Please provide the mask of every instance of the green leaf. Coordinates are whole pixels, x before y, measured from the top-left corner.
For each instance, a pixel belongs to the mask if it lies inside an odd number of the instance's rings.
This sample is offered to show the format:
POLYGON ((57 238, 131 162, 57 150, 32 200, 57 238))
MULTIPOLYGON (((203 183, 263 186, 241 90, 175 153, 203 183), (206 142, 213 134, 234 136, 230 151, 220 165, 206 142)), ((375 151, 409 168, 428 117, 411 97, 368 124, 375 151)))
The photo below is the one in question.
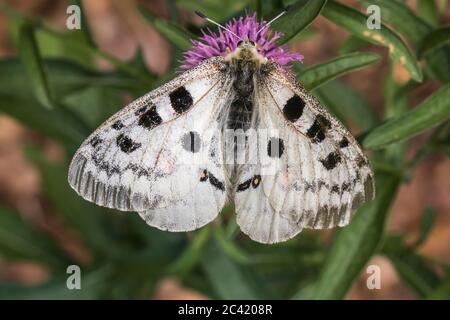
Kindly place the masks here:
POLYGON ((233 262, 222 250, 216 239, 212 238, 202 260, 202 265, 211 285, 220 299, 259 299, 258 295, 249 284, 244 276, 243 272, 238 265, 233 262))
POLYGON ((53 138, 62 143, 67 149, 75 150, 89 133, 86 127, 77 119, 73 117, 61 108, 56 108, 51 111, 44 109, 36 108, 37 101, 26 99, 4 94, 0 94, 0 111, 4 112, 13 117, 25 125, 45 135, 53 138))
POLYGON ((333 80, 315 89, 315 93, 321 102, 340 119, 343 123, 348 124, 351 122, 355 123, 362 131, 364 131, 374 127, 379 123, 379 119, 375 110, 366 99, 366 98, 353 88, 338 80, 333 80))
POLYGON ((418 106, 412 110, 409 111, 388 121, 372 130, 363 140, 364 147, 371 149, 375 149, 382 148, 392 143, 410 138, 449 119, 450 115, 450 84, 434 93, 418 106))
POLYGON ((403 281, 414 290, 422 298, 423 298, 432 293, 439 283, 439 278, 424 258, 415 253, 412 249, 405 246, 401 241, 401 239, 389 238, 383 247, 382 253, 388 257, 393 264, 403 281))
POLYGON ((43 58, 48 59, 64 59, 91 69, 96 66, 94 61, 95 55, 94 49, 87 43, 85 38, 82 33, 75 31, 70 31, 61 33, 45 28, 40 28, 35 31, 36 40, 38 44, 39 50, 43 58))
POLYGON ((0 2, 0 7, 7 15, 11 21, 10 26, 14 35, 19 33, 18 27, 24 24, 28 24, 34 27, 35 34, 38 44, 39 51, 47 57, 70 59, 70 60, 88 67, 92 67, 92 58, 96 57, 109 63, 113 66, 127 74, 136 78, 145 85, 150 85, 156 77, 145 70, 136 68, 115 58, 93 46, 90 42, 86 41, 86 37, 78 31, 62 32, 55 31, 43 22, 35 19, 26 17, 12 7, 1 1, 0 2))
POLYGON ((376 5, 380 7, 382 20, 393 26, 395 30, 405 35, 409 39, 416 43, 421 40, 422 37, 431 31, 431 26, 425 21, 419 17, 404 3, 400 1, 384 0, 358 0, 366 7, 372 5, 376 5))
POLYGON ((196 36, 191 34, 187 31, 182 29, 176 24, 166 20, 157 18, 144 7, 146 6, 139 5, 138 9, 141 15, 164 37, 170 42, 182 51, 186 51, 190 49, 192 45, 190 39, 196 38, 196 36))
POLYGON ((250 257, 240 248, 237 245, 233 240, 228 239, 223 228, 219 224, 215 231, 215 235, 218 242, 224 252, 231 258, 236 262, 242 265, 248 265, 251 261, 250 257))
POLYGON ((334 1, 329 0, 322 13, 325 17, 344 28, 353 34, 372 43, 382 46, 387 47, 389 51, 390 58, 394 61, 404 66, 409 72, 412 78, 418 82, 422 81, 422 73, 413 55, 407 46, 399 36, 387 26, 382 24, 381 29, 377 29, 369 30, 366 24, 367 20, 367 16, 360 12, 352 8, 334 1))
POLYGON ((427 207, 424 211, 422 215, 420 227, 420 233, 419 237, 413 246, 417 247, 421 245, 426 241, 431 230, 434 224, 436 213, 431 207, 427 207))
POLYGON ((439 22, 438 11, 438 9, 435 1, 433 0, 419 0, 418 3, 418 11, 424 20, 425 20, 431 25, 434 27, 437 27, 439 22))
MULTIPOLYGON (((55 101, 59 101, 66 96, 87 88, 98 87, 104 87, 132 91, 137 89, 136 81, 132 78, 119 75, 115 73, 108 73, 96 71, 75 63, 69 60, 53 59, 44 59, 42 62, 44 67, 47 72, 47 81, 51 92, 54 92, 54 97, 55 101)), ((29 99, 33 94, 32 84, 28 80, 25 68, 17 58, 0 60, 0 83, 3 83, 0 87, 0 94, 14 95, 20 98, 29 99)))
POLYGON ((450 298, 450 274, 447 270, 447 277, 441 281, 439 285, 431 292, 426 296, 427 299, 434 300, 449 300, 450 298))
MULTIPOLYGON (((394 74, 392 70, 393 66, 391 65, 391 69, 384 82, 385 111, 384 114, 384 119, 391 119, 402 115, 409 110, 408 97, 407 93, 410 91, 405 89, 408 88, 408 84, 400 85, 394 80, 394 74)), ((385 161, 401 170, 404 165, 404 158, 407 147, 407 142, 398 142, 388 146, 384 152, 385 161)), ((410 82, 412 84, 416 83, 410 82)))
POLYGON ((95 43, 89 26, 87 16, 84 7, 83 1, 79 0, 70 0, 70 3, 79 7, 81 12, 81 29, 82 30, 76 31, 81 33, 84 38, 84 41, 90 45, 91 47, 95 47, 95 43))
POLYGON ((428 53, 442 47, 447 44, 450 40, 450 24, 437 29, 428 34, 423 40, 420 44, 418 50, 418 57, 422 57, 428 53))
POLYGON ((123 93, 111 87, 98 87, 92 86, 79 91, 78 91, 69 95, 66 95, 62 101, 66 109, 69 110, 82 120, 89 127, 91 131, 95 130, 102 123, 113 114, 119 110, 123 103, 123 93))
MULTIPOLYGON (((417 15, 406 5, 402 1, 382 0, 359 0, 363 5, 367 6, 375 4, 379 6, 382 12, 381 16, 382 20, 395 28, 399 32, 404 35, 416 45, 418 45, 433 29, 431 25, 417 15)), ((443 82, 447 82, 450 81, 450 58, 450 46, 446 46, 434 52, 433 52, 426 56, 429 67, 434 75, 443 82)))
POLYGON ((194 238, 186 249, 178 259, 171 265, 169 269, 169 273, 173 273, 182 276, 188 273, 201 259, 205 247, 210 239, 211 231, 211 226, 206 226, 196 233, 194 238))
POLYGON ((302 5, 304 1, 300 1, 296 2, 290 10, 283 16, 274 22, 272 26, 272 29, 283 32, 283 37, 277 42, 281 45, 296 37, 296 35, 309 26, 312 22, 320 13, 326 4, 327 0, 309 0, 306 4, 302 5))
POLYGON ((108 234, 105 222, 108 217, 107 214, 111 214, 107 210, 86 201, 76 194, 71 188, 67 182, 68 165, 50 164, 44 157, 40 151, 32 148, 28 148, 27 153, 27 158, 38 167, 42 177, 42 185, 43 191, 49 201, 57 210, 64 223, 72 229, 77 231, 82 241, 92 249, 94 253, 99 252, 104 253, 116 250, 112 244, 112 240, 108 238, 108 234))
POLYGON ((24 221, 18 213, 8 211, 7 209, 0 207, 0 254, 2 257, 12 261, 17 260, 39 262, 51 268, 52 270, 61 272, 71 261, 68 256, 61 248, 57 247, 50 237, 38 230, 32 225, 24 221))
POLYGON ((53 109, 53 103, 51 98, 46 76, 41 57, 34 34, 34 29, 29 23, 23 23, 19 30, 19 40, 18 47, 22 63, 25 67, 35 95, 37 99, 44 108, 53 109))
POLYGON ((340 45, 339 50, 339 54, 344 55, 342 54, 347 54, 355 51, 367 45, 367 41, 364 40, 356 36, 352 35, 351 35, 340 45))
POLYGON ((399 185, 399 177, 381 174, 376 174, 377 190, 378 193, 376 199, 360 208, 351 222, 348 226, 338 231, 336 235, 320 275, 313 289, 309 298, 320 299, 342 299, 367 262, 375 252, 383 236, 385 221, 391 204, 395 197, 396 191, 399 185))
POLYGON ((308 90, 312 90, 329 81, 350 72, 364 67, 379 61, 380 56, 374 53, 356 52, 341 56, 325 62, 309 67, 303 71, 299 72, 298 79, 308 90))

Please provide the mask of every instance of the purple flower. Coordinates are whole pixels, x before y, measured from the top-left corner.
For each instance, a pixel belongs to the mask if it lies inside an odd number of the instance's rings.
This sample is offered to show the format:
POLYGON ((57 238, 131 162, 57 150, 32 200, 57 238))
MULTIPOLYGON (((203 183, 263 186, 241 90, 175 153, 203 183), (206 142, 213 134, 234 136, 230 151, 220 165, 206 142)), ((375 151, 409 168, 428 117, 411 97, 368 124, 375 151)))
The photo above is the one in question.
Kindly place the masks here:
MULTIPOLYGON (((258 22, 256 18, 256 13, 251 16, 242 17, 237 20, 234 19, 226 24, 226 28, 233 32, 243 39, 247 39, 256 43, 258 52, 263 56, 270 60, 274 61, 281 65, 285 65, 292 61, 302 61, 303 55, 296 53, 287 51, 283 46, 277 46, 276 41, 282 36, 282 32, 270 32, 268 26, 256 36, 256 33, 268 23, 265 21, 258 22)), ((207 28, 207 33, 202 29, 202 36, 197 40, 191 40, 193 47, 188 51, 184 53, 184 60, 180 68, 186 70, 193 67, 204 60, 214 56, 225 56, 230 52, 235 50, 240 39, 229 32, 219 29, 218 35, 207 28)))

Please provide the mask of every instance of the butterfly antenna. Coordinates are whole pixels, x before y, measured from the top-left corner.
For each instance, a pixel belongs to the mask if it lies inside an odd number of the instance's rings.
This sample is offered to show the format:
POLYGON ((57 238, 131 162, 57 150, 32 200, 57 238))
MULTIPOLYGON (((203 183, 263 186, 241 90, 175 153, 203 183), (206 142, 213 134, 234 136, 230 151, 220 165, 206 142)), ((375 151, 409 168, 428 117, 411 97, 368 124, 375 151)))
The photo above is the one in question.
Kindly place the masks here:
POLYGON ((233 35, 237 38, 241 40, 243 40, 242 38, 238 36, 238 35, 227 28, 223 26, 215 21, 209 18, 205 15, 202 13, 198 11, 195 11, 195 12, 198 16, 211 23, 212 23, 222 29, 226 31, 227 31, 233 35))
POLYGON ((291 6, 289 5, 279 14, 271 20, 260 29, 259 29, 255 35, 255 37, 261 32, 268 27, 275 21, 279 18, 283 16, 285 14, 290 10, 291 6))

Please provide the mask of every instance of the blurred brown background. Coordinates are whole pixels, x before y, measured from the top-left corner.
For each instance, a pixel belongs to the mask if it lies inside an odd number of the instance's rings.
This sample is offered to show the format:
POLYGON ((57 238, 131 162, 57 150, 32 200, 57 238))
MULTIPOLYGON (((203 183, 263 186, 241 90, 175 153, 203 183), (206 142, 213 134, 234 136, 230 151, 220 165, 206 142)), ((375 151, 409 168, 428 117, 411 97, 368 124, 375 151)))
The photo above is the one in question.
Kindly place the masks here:
MULTIPOLYGON (((8 116, 0 114, 0 201, 18 210, 27 218, 45 228, 64 243, 67 248, 81 259, 89 259, 88 255, 69 231, 62 228, 56 216, 45 207, 40 195, 40 176, 25 160, 22 154, 23 146, 29 141, 38 142, 44 146, 49 156, 56 159, 60 156, 57 144, 25 128, 8 116)), ((420 253, 433 259, 450 262, 450 159, 436 156, 424 162, 417 170, 409 183, 402 186, 392 211, 388 227, 393 232, 406 234, 411 241, 417 238, 421 215, 426 205, 430 205, 436 210, 437 216, 433 229, 428 239, 420 248, 420 253)), ((124 61, 131 59, 139 45, 143 48, 148 68, 159 74, 164 73, 169 64, 171 52, 170 45, 136 14, 135 1, 103 0, 89 0, 84 2, 89 24, 94 34, 95 41, 101 49, 124 61)), ((337 47, 349 36, 346 32, 323 18, 318 18, 314 23, 314 27, 318 30, 317 34, 294 48, 305 56, 305 63, 309 65, 334 57, 337 53, 337 47)), ((366 273, 362 274, 348 295, 348 299, 407 299, 416 297, 402 283, 389 261, 378 255, 370 263, 378 264, 382 270, 382 289, 369 291, 366 287, 366 273)), ((382 63, 351 74, 343 80, 363 94, 379 110, 383 110, 382 78, 388 72, 386 60, 387 52, 380 47, 367 47, 383 55, 384 59, 382 63)), ((55 28, 65 30, 67 1, 41 0, 21 0, 19 1, 5 1, 27 15, 43 17, 55 28)), ((45 280, 47 276, 46 270, 35 265, 23 263, 8 263, 0 261, 0 279, 8 279, 33 284, 39 283, 45 280)), ((161 282, 156 298, 164 299, 177 298, 203 298, 199 294, 180 287, 175 280, 168 279, 161 282)), ((0 11, 0 58, 17 55, 10 41, 6 18, 0 11)), ((139 3, 145 3, 154 14, 163 17, 168 16, 164 0, 148 0, 139 3)), ((435 89, 435 86, 429 84, 419 88, 412 97, 414 106, 435 89)), ((192 12, 180 12, 181 20, 202 23, 192 12)), ((395 81, 404 81, 405 73, 399 68, 395 70, 395 81)), ((418 147, 424 136, 412 140, 410 151, 418 147)), ((447 8, 445 20, 450 22, 450 8, 447 8)), ((416 9, 416 1, 407 1, 412 8, 416 9)), ((356 1, 342 1, 357 6, 356 1)), ((101 68, 108 69, 108 65, 102 64, 101 68)))

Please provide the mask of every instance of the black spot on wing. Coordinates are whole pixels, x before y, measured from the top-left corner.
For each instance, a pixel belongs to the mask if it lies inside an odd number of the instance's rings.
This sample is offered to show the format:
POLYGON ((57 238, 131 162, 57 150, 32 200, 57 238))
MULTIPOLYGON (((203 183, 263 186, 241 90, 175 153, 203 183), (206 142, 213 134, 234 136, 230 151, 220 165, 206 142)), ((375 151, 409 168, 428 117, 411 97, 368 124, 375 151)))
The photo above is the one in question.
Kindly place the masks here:
POLYGON ((116 141, 117 145, 121 150, 122 152, 126 153, 130 153, 134 151, 140 147, 141 145, 142 144, 138 143, 135 142, 131 139, 123 134, 121 134, 117 137, 116 141))
POLYGON ((156 109, 156 108, 155 104, 146 111, 140 115, 138 122, 139 125, 144 127, 147 129, 151 129, 162 123, 162 119, 159 115, 156 109))
POLYGON ((122 129, 124 126, 121 120, 118 120, 114 122, 112 126, 113 129, 118 130, 122 129))
POLYGON ((336 152, 331 152, 325 159, 321 159, 320 161, 327 170, 331 170, 335 168, 337 164, 341 161, 341 156, 336 152))
POLYGON ((223 191, 225 190, 224 183, 218 180, 213 174, 209 172, 208 177, 209 175, 209 180, 210 184, 214 186, 217 189, 223 191))
POLYGON ((252 180, 252 186, 255 190, 258 187, 261 181, 261 176, 259 175, 255 175, 252 180))
POLYGON ((185 150, 193 153, 197 153, 200 149, 201 144, 201 140, 199 134, 195 131, 190 131, 183 136, 182 141, 182 145, 185 150))
POLYGON ((347 138, 345 137, 344 136, 340 142, 339 141, 339 146, 340 148, 344 148, 348 146, 349 144, 349 142, 347 138))
POLYGON ((180 87, 169 94, 169 99, 170 97, 171 104, 176 113, 180 114, 185 112, 191 107, 193 103, 193 99, 191 95, 187 89, 183 86, 180 87))
POLYGON ((94 136, 89 142, 90 145, 95 148, 98 145, 102 142, 102 138, 101 140, 98 136, 94 136))
POLYGON ((322 115, 318 115, 315 119, 313 124, 311 126, 307 131, 306 135, 315 143, 322 142, 325 138, 325 133, 331 126, 331 124, 328 119, 327 119, 322 115))
POLYGON ((275 158, 280 158, 282 155, 284 151, 284 144, 283 139, 271 137, 269 141, 267 146, 267 150, 269 157, 275 158))
POLYGON ((241 192, 247 190, 250 186, 252 182, 253 179, 249 179, 243 182, 244 183, 239 184, 237 188, 237 192, 241 192))
POLYGON ((346 191, 350 190, 350 184, 346 182, 345 181, 342 185, 342 191, 346 191))
POLYGON ((251 186, 255 189, 260 185, 261 181, 261 176, 259 175, 254 175, 253 178, 251 178, 238 185, 237 190, 237 192, 241 192, 246 190, 251 186))
POLYGON ((143 106, 141 107, 135 111, 135 115, 138 116, 139 116, 144 113, 147 109, 147 106, 143 106))
POLYGON ((209 180, 210 184, 216 188, 217 189, 223 191, 225 191, 225 187, 223 182, 219 181, 213 174, 209 172, 205 169, 202 173, 200 177, 200 181, 203 182, 209 180))
POLYGON ((291 122, 295 122, 302 116, 303 110, 305 106, 305 102, 296 94, 288 100, 285 105, 283 109, 283 113, 286 118, 291 122))
POLYGON ((332 193, 336 193, 338 194, 340 193, 340 189, 339 185, 335 184, 333 185, 332 186, 331 191, 332 193))
POLYGON ((310 183, 308 182, 304 182, 304 188, 305 192, 310 191, 314 193, 316 189, 316 186, 314 182, 310 183))
POLYGON ((205 168, 205 171, 204 169, 201 175, 200 178, 201 183, 202 182, 206 182, 204 181, 208 180, 208 172, 205 168))
POLYGON ((362 156, 360 156, 362 155, 358 156, 357 160, 356 160, 358 168, 362 168, 362 167, 367 165, 367 163, 366 159, 362 156))

